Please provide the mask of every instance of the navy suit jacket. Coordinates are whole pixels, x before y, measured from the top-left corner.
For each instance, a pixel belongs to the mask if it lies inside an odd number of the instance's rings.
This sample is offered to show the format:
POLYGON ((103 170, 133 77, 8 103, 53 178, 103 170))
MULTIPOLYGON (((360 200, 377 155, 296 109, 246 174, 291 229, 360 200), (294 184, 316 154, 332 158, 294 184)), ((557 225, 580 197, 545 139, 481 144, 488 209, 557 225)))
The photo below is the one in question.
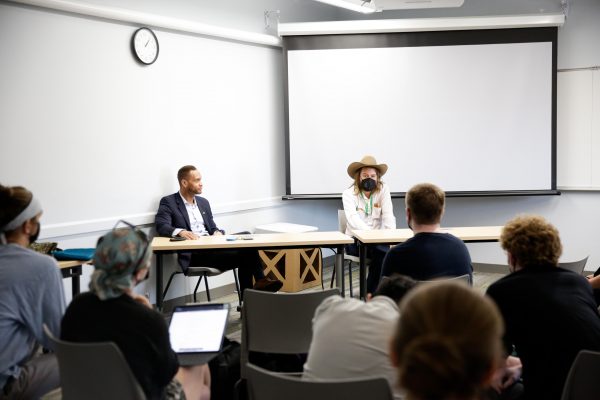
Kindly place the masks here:
MULTIPOLYGON (((160 236, 171 237, 174 230, 178 228, 191 231, 191 226, 187 210, 179 192, 166 196, 161 199, 155 219, 156 230, 160 236)), ((209 202, 204 198, 199 196, 195 196, 196 203, 203 218, 204 224, 209 234, 212 235, 215 231, 219 230, 215 224, 209 202)), ((191 260, 191 253, 179 253, 179 262, 182 267, 187 268, 191 260)))

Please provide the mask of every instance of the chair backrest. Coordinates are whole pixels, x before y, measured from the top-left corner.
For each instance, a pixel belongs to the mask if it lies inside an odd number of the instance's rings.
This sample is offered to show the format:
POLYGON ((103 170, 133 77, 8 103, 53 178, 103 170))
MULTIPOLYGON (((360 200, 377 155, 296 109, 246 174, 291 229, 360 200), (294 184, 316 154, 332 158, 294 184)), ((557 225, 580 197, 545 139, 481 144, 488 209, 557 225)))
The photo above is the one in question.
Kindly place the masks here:
POLYGON ((596 352, 582 349, 576 357, 572 365, 566 380, 562 395, 562 400, 597 400, 600 396, 600 380, 598 377, 600 370, 600 352, 596 352))
POLYGON ((388 381, 383 377, 318 381, 305 380, 299 377, 279 374, 263 369, 254 365, 248 364, 248 394, 250 400, 276 400, 284 398, 288 400, 329 400, 333 399, 356 400, 391 400, 392 396, 388 381))
POLYGON ((307 353, 312 339, 312 321, 316 309, 326 297, 339 294, 339 290, 336 288, 326 290, 301 293, 273 293, 248 289, 244 291, 244 302, 242 314, 241 353, 242 378, 245 378, 245 366, 248 360, 248 355, 250 351, 270 353, 291 354, 307 353))
POLYGON ((338 229, 341 233, 345 233, 347 228, 347 218, 344 210, 338 210, 338 229))
POLYGON ((88 400, 119 399, 145 400, 146 396, 118 347, 113 342, 87 343, 76 343, 63 341, 55 337, 44 324, 44 330, 53 345, 57 356, 59 367, 63 400, 71 400, 84 399, 88 400))
POLYGON ((567 262, 559 263, 558 266, 565 269, 570 270, 580 275, 582 274, 585 266, 589 257, 590 256, 586 256, 584 259, 577 261, 571 262, 567 262))

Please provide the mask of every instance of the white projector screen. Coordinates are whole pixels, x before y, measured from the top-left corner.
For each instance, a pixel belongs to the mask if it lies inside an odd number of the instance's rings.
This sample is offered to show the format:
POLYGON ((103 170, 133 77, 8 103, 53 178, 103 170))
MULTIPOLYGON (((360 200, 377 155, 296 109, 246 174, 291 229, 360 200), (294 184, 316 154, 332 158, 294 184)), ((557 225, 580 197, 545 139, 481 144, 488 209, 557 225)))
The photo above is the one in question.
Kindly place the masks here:
POLYGON ((518 42, 465 43, 434 45, 371 47, 336 46, 287 48, 288 164, 287 198, 337 196, 352 183, 345 171, 348 164, 370 154, 390 167, 383 180, 389 184, 393 193, 401 195, 418 182, 433 182, 451 194, 470 195, 551 193, 555 191, 555 42, 550 39, 528 41, 520 36, 518 42))

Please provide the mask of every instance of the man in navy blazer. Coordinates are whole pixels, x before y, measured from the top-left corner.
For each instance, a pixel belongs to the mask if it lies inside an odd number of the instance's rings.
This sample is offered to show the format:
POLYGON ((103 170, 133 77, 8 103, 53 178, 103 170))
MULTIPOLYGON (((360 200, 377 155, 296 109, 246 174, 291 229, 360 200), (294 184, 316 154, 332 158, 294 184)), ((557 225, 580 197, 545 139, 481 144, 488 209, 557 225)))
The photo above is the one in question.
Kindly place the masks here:
MULTIPOLYGON (((221 235, 225 232, 221 230, 215 224, 209 202, 205 198, 198 196, 202 191, 202 176, 194 166, 188 165, 179 169, 178 176, 180 191, 162 198, 155 219, 156 228, 160 236, 173 237, 179 236, 189 240, 194 240, 204 235, 221 235)), ((276 291, 281 288, 282 283, 265 277, 257 250, 249 249, 238 249, 220 250, 204 250, 193 252, 180 252, 178 258, 179 264, 185 273, 190 266, 203 266, 226 270, 238 268, 242 294, 245 288, 252 288, 252 276, 256 282, 254 288, 259 290, 276 291)))

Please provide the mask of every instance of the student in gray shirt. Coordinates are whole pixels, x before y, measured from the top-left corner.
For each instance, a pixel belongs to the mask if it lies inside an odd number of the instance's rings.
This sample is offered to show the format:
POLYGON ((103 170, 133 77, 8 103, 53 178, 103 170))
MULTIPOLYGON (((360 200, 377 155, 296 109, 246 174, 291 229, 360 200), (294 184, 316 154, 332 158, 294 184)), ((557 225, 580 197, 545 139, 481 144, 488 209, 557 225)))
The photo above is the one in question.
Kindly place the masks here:
POLYGON ((28 248, 29 244, 35 241, 40 230, 41 205, 31 192, 22 187, 7 187, 0 185, 0 337, 2 341, 0 348, 0 399, 26 398, 35 399, 58 387, 60 383, 56 357, 52 354, 34 356, 39 345, 49 348, 49 341, 44 335, 42 325, 46 324, 55 335, 59 337, 60 321, 65 310, 65 302, 61 275, 56 262, 53 258, 38 253, 28 248))
POLYGON ((401 399, 401 394, 396 384, 397 374, 390 360, 389 350, 391 338, 399 316, 398 301, 417 283, 409 277, 398 275, 382 279, 372 298, 370 294, 366 303, 357 299, 332 296, 324 300, 316 310, 313 320, 313 336, 304 368, 303 379, 313 380, 376 377, 383 377, 388 380, 395 399, 401 399))

